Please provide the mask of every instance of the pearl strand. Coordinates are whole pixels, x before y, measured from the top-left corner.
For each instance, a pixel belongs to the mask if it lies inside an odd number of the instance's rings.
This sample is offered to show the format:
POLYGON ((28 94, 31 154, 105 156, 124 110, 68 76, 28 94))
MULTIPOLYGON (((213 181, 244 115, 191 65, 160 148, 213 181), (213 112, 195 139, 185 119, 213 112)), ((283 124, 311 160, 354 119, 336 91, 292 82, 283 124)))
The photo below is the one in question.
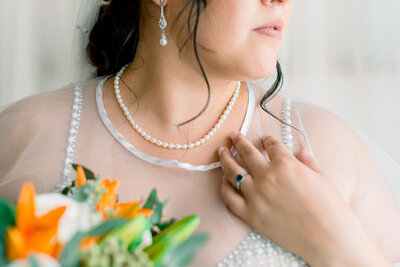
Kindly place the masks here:
POLYGON ((241 87, 241 83, 239 80, 237 87, 230 100, 226 108, 216 124, 214 126, 207 134, 197 141, 186 144, 177 144, 165 142, 157 139, 151 136, 142 129, 133 119, 128 109, 125 105, 120 94, 119 85, 119 81, 121 76, 128 66, 130 64, 127 64, 119 71, 115 77, 114 82, 114 88, 116 97, 119 104, 131 125, 144 139, 160 147, 171 149, 181 149, 185 150, 200 146, 205 143, 214 135, 218 128, 220 128, 222 124, 231 110, 238 96, 241 87))

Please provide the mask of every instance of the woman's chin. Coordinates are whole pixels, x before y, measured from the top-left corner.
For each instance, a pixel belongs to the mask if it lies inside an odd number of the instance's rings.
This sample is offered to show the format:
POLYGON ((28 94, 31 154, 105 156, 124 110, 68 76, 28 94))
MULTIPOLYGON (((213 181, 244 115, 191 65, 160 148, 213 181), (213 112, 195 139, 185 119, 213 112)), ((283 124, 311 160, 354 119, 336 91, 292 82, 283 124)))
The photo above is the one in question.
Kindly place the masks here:
POLYGON ((271 75, 275 72, 276 66, 276 62, 274 65, 270 64, 266 65, 259 65, 259 68, 254 68, 254 65, 252 68, 250 73, 247 73, 248 79, 249 80, 256 80, 260 79, 265 78, 271 75))

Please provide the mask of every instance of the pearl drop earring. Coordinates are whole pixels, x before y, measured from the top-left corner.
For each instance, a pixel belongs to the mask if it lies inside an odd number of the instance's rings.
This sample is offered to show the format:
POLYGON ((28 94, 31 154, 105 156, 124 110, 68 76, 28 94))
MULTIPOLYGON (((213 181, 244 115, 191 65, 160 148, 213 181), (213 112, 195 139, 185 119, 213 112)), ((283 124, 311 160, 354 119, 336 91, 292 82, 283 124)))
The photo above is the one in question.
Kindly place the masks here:
POLYGON ((167 22, 164 15, 164 9, 163 11, 164 4, 164 0, 160 0, 161 4, 161 13, 160 17, 159 24, 160 27, 162 32, 161 36, 160 43, 162 46, 166 46, 168 42, 166 38, 165 31, 166 25, 167 27, 167 22))

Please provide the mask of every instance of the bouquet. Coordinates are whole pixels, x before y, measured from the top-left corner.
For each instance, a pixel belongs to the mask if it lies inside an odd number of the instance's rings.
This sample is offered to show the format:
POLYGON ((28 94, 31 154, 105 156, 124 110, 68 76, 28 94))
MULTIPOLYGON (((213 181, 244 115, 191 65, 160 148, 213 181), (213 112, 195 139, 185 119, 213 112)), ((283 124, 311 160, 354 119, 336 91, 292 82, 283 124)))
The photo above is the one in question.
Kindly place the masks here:
POLYGON ((197 251, 208 239, 208 234, 193 234, 201 221, 195 213, 179 220, 173 218, 169 220, 163 220, 162 212, 169 199, 160 202, 157 196, 157 190, 153 189, 144 204, 139 201, 124 203, 118 203, 117 189, 119 184, 119 180, 101 179, 88 169, 80 165, 73 164, 73 168, 77 171, 77 179, 60 193, 52 193, 36 194, 33 186, 30 182, 23 185, 16 205, 0 196, 0 266, 55 266, 70 267, 85 266, 89 267, 100 266, 133 266, 137 267, 164 266, 186 266, 192 261, 197 251))

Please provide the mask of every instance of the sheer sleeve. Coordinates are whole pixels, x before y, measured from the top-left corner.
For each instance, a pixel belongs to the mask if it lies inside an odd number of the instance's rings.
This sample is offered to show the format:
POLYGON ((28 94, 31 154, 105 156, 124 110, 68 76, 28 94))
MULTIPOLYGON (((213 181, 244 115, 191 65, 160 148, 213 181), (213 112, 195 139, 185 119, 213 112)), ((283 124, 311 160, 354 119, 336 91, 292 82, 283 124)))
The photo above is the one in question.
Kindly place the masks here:
POLYGON ((364 142, 359 138, 354 145, 356 149, 355 155, 357 164, 358 175, 357 184, 353 194, 352 202, 357 209, 357 213, 365 228, 372 238, 382 249, 391 261, 400 263, 400 222, 399 193, 400 169, 398 164, 397 164, 381 151, 377 150, 379 148, 364 136, 364 142))
POLYGON ((4 196, 10 199, 15 200, 23 183, 29 181, 35 185, 35 189, 39 192, 48 192, 54 190, 55 185, 60 182, 62 173, 63 162, 65 155, 65 147, 68 135, 69 119, 71 113, 70 108, 72 103, 73 91, 66 88, 50 92, 28 97, 11 104, 0 113, 0 145, 1 149, 0 158, 0 195, 4 196))
POLYGON ((294 109, 293 126, 297 127, 304 135, 298 134, 297 140, 298 146, 309 145, 320 167, 330 175, 331 182, 336 186, 361 222, 365 230, 373 242, 377 244, 384 253, 391 261, 394 267, 400 265, 400 166, 364 134, 350 125, 342 119, 327 110, 301 99, 293 101, 294 109))

